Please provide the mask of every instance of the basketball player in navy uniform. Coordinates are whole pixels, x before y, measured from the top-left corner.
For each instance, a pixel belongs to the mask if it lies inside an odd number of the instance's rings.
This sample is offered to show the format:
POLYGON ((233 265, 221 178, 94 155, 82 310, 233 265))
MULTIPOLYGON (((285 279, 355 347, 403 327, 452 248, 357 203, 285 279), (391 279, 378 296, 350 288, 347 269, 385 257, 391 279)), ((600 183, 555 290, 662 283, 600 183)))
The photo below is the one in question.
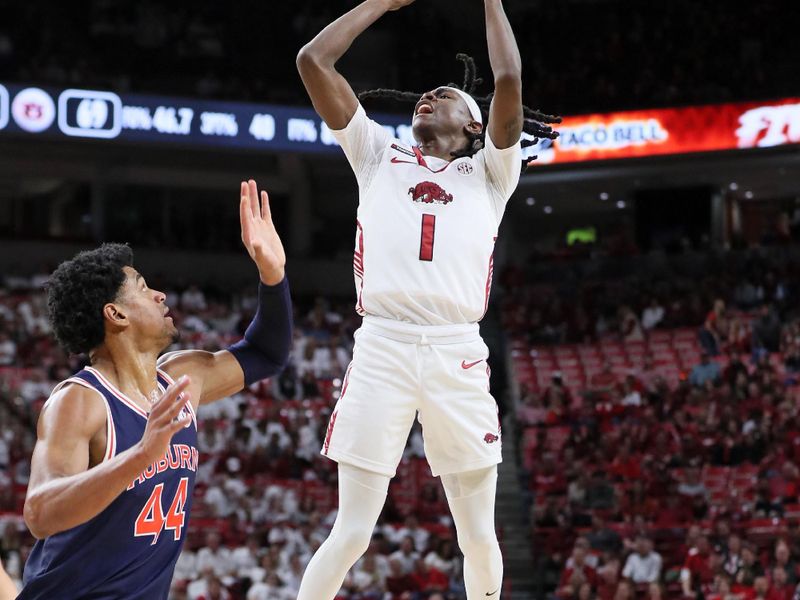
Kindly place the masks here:
POLYGON ((252 182, 242 183, 240 209, 242 239, 260 274, 257 312, 241 341, 218 353, 190 350, 160 355, 178 336, 162 292, 149 288, 143 276, 134 269, 130 247, 113 243, 80 254, 60 265, 51 277, 47 296, 55 337, 69 353, 88 353, 90 365, 56 387, 40 414, 24 515, 27 525, 38 540, 25 567, 21 599, 63 600, 90 599, 167 599, 176 561, 186 536, 198 459, 196 413, 199 405, 220 399, 279 372, 287 360, 292 337, 290 292, 284 274, 285 254, 271 218, 267 194, 252 182))

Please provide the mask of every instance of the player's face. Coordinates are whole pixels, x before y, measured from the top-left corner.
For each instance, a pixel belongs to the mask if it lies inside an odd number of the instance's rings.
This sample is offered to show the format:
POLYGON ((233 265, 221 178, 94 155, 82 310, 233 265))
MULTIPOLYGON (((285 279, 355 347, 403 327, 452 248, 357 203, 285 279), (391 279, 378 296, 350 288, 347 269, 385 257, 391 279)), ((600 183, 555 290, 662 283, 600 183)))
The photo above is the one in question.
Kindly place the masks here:
POLYGON ((162 345, 161 350, 177 340, 179 335, 172 318, 168 315, 169 309, 165 303, 166 297, 163 292, 149 288, 143 276, 131 267, 125 267, 126 280, 123 286, 119 302, 125 309, 126 315, 134 328, 137 335, 147 341, 152 340, 162 345))
POLYGON ((444 87, 423 94, 415 108, 412 126, 414 136, 418 141, 461 132, 466 136, 465 127, 473 121, 466 103, 458 94, 444 87))

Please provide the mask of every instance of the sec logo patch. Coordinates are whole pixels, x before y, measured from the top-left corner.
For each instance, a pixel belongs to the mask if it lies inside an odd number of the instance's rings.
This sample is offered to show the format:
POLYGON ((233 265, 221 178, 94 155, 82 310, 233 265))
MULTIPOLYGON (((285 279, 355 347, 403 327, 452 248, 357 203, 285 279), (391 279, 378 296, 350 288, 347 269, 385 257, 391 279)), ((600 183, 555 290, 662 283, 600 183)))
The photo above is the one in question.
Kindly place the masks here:
POLYGON ((474 171, 473 166, 468 162, 460 162, 457 167, 457 171, 460 175, 467 176, 472 175, 474 171))

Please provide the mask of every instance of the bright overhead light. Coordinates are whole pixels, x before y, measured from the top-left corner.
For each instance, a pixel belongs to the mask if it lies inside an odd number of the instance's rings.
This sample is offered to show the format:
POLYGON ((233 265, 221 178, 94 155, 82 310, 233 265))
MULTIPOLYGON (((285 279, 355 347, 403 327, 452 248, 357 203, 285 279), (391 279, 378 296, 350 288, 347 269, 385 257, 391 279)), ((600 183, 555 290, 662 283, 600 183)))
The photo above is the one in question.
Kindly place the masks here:
POLYGON ((535 198, 533 197, 528 197, 526 200, 526 204, 529 206, 534 206, 536 202, 535 198))
POLYGON ((622 209, 626 208, 626 202, 621 200, 617 202, 616 205, 618 209, 622 209))
POLYGON ((748 191, 745 192, 745 198, 748 199, 752 199, 754 196, 753 192, 748 190, 748 191))
POLYGON ((545 206, 544 209, 545 214, 550 214, 553 212, 553 208, 552 207, 548 205, 549 206, 545 206))
POLYGON ((601 192, 599 195, 599 199, 602 201, 607 201, 609 198, 609 194, 605 192, 601 192))
POLYGON ((738 190, 739 187, 737 183, 735 182, 731 182, 729 185, 729 189, 732 191, 734 191, 738 190))

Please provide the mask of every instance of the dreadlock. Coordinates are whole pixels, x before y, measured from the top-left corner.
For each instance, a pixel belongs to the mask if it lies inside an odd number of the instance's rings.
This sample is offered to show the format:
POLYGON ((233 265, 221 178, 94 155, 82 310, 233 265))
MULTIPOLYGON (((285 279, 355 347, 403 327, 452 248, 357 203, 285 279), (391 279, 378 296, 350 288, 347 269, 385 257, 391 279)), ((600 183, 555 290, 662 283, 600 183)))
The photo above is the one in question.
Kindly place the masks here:
MULTIPOLYGON (((534 136, 533 140, 523 139, 521 143, 523 149, 537 144, 543 138, 554 140, 560 135, 550 125, 562 122, 559 116, 550 115, 523 105, 523 133, 534 136)), ((468 55, 460 53, 455 57, 464 64, 464 79, 462 85, 451 83, 447 86, 459 89, 472 96, 479 85, 483 83, 483 79, 477 76, 477 69, 474 59, 468 55)), ((358 96, 360 100, 372 98, 385 98, 402 102, 411 102, 416 103, 423 94, 382 88, 361 92, 358 96)), ((466 148, 452 153, 453 158, 471 157, 485 146, 486 126, 478 134, 467 133, 470 142, 466 148)), ((484 97, 473 96, 481 111, 485 123, 488 121, 488 115, 494 93, 484 97)), ((530 163, 538 157, 534 156, 522 161, 522 173, 526 171, 530 163)))

